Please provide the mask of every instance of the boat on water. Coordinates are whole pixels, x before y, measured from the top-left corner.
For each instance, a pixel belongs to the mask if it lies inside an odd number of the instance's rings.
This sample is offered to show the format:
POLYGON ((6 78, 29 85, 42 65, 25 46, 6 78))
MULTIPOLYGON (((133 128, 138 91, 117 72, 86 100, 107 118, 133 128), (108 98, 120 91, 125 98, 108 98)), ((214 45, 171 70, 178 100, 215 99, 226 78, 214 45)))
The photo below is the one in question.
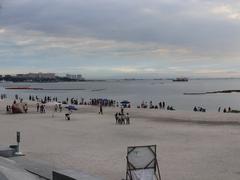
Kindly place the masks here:
POLYGON ((43 88, 35 88, 28 86, 18 86, 14 87, 5 87, 5 89, 12 90, 43 90, 43 88))
POLYGON ((172 80, 174 82, 188 82, 189 79, 185 77, 181 78, 177 78, 172 80))

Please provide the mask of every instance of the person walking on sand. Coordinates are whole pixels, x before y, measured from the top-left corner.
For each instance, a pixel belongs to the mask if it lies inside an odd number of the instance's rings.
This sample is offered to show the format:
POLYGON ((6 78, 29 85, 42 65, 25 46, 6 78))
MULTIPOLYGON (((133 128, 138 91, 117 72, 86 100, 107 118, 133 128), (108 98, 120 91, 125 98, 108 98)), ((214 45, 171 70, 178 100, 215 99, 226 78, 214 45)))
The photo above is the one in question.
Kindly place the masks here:
POLYGON ((130 124, 130 120, 129 113, 127 113, 126 116, 126 124, 130 125, 128 124, 130 124))
POLYGON ((99 114, 103 114, 103 111, 102 104, 100 104, 100 109, 99 114))
POLYGON ((219 107, 218 110, 219 113, 221 111, 221 107, 219 107))

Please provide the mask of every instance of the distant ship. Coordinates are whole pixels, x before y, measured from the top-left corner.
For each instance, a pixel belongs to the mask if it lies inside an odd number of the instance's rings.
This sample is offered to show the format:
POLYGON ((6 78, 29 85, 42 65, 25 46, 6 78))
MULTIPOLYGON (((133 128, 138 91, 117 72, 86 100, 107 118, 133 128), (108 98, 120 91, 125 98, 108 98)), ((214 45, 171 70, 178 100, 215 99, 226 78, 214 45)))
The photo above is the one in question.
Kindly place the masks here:
POLYGON ((35 88, 28 86, 12 86, 8 87, 5 87, 5 89, 10 90, 45 90, 42 88, 35 88))
POLYGON ((185 78, 178 78, 171 80, 174 82, 188 82, 188 78, 184 77, 185 78))

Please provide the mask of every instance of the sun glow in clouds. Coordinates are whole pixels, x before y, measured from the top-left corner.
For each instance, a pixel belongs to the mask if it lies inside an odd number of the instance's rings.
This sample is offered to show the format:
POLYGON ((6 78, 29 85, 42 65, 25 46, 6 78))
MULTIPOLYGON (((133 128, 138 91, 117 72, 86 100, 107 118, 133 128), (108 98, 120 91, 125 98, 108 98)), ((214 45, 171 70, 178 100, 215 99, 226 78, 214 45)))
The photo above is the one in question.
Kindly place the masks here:
POLYGON ((6 32, 7 31, 3 28, 0 28, 0 34, 2 34, 6 32))
POLYGON ((216 7, 212 9, 212 12, 215 14, 223 15, 227 17, 228 18, 238 20, 240 20, 240 10, 229 5, 224 5, 226 4, 222 5, 216 7))

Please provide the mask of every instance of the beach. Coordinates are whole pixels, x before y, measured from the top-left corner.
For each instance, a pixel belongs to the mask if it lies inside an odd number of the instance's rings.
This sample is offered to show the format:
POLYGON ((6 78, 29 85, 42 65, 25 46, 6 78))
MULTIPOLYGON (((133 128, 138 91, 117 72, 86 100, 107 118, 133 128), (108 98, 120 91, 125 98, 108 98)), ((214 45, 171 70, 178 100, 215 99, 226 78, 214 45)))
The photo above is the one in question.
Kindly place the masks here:
POLYGON ((115 180, 125 178, 126 168, 126 156, 128 146, 147 145, 157 144, 157 153, 161 174, 163 179, 174 179, 183 180, 187 179, 196 180, 222 179, 237 180, 240 176, 239 165, 240 145, 239 141, 240 133, 240 118, 239 114, 206 112, 207 113, 196 112, 178 111, 172 112, 156 109, 139 109, 133 108, 124 110, 130 114, 131 125, 116 125, 114 115, 121 108, 107 107, 103 107, 103 115, 98 114, 99 107, 87 105, 79 106, 78 110, 73 112, 70 121, 66 121, 64 117, 66 111, 54 113, 54 106, 47 106, 45 114, 36 113, 35 102, 28 102, 29 106, 29 112, 21 114, 5 114, 5 106, 11 102, 8 100, 0 100, 0 141, 2 145, 15 144, 15 137, 16 131, 21 131, 22 141, 20 147, 22 151, 27 159, 46 163, 57 168, 68 169, 70 168, 83 171, 89 174, 102 177, 107 180, 115 180))

